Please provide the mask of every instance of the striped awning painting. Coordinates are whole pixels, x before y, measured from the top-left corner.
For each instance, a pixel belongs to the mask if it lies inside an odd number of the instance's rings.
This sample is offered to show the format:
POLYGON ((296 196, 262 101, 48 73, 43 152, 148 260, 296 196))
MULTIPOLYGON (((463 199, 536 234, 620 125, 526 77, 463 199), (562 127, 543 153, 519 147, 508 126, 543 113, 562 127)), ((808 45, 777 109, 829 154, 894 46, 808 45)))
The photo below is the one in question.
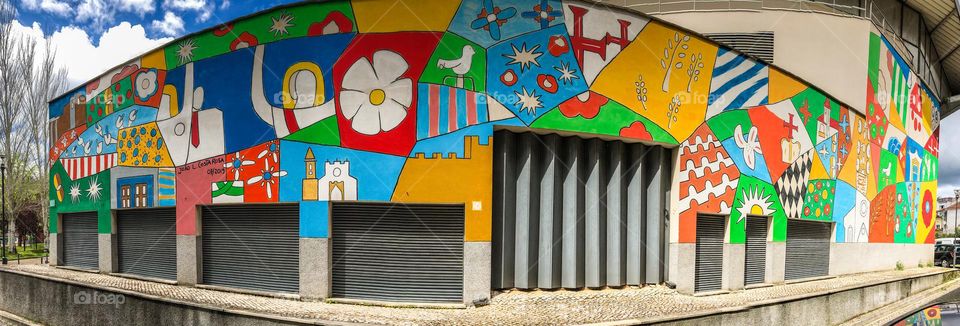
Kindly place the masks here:
POLYGON ((417 131, 418 139, 423 139, 445 134, 473 125, 488 122, 486 98, 482 93, 476 93, 468 90, 441 85, 420 83, 418 87, 418 116, 417 131))
POLYGON ((60 159, 60 161, 67 173, 72 180, 77 180, 88 176, 93 175, 108 169, 116 165, 116 153, 106 154, 74 158, 66 158, 60 159))

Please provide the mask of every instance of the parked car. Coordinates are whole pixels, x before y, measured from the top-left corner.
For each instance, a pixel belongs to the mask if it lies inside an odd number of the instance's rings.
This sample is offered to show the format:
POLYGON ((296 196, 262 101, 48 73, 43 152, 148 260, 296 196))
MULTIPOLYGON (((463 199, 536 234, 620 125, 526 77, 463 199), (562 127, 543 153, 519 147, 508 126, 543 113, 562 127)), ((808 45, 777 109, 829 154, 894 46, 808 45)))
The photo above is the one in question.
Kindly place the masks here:
POLYGON ((938 238, 935 243, 939 245, 940 244, 957 244, 957 238, 938 238))
POLYGON ((936 244, 935 247, 935 262, 942 267, 950 267, 954 265, 957 257, 960 252, 960 245, 948 244, 936 244))

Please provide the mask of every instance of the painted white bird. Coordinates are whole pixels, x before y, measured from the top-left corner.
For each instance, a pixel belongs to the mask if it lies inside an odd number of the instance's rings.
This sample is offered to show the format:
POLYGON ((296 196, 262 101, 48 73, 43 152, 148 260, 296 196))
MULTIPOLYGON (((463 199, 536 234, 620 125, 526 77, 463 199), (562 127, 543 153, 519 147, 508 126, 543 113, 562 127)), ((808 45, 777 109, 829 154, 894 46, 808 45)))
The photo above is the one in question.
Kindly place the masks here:
POLYGON ((445 59, 438 59, 437 67, 441 69, 451 69, 456 75, 462 76, 466 74, 470 71, 472 64, 472 58, 476 51, 469 45, 464 45, 461 57, 457 59, 453 59, 449 60, 445 59))

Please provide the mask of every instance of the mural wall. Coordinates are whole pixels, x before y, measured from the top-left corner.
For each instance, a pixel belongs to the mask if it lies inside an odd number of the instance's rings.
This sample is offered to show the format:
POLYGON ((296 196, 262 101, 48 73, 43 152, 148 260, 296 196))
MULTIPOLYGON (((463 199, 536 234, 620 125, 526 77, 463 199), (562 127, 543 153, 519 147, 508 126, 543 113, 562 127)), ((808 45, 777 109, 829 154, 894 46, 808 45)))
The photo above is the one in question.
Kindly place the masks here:
POLYGON ((743 243, 746 215, 773 216, 773 241, 785 241, 787 218, 837 222, 837 242, 931 243, 937 175, 939 104, 882 37, 870 34, 869 76, 865 76, 868 110, 864 116, 783 72, 682 30, 631 12, 578 1, 512 0, 418 1, 395 7, 392 1, 358 0, 309 3, 278 9, 186 37, 124 65, 50 103, 51 213, 98 210, 101 233, 110 233, 109 210, 121 208, 177 206, 177 234, 195 234, 196 204, 300 202, 302 237, 327 237, 329 201, 463 202, 466 206, 466 241, 491 241, 493 126, 523 126, 629 138, 678 148, 675 177, 679 199, 672 207, 679 217, 677 242, 694 242, 697 212, 730 214, 730 242, 743 243))

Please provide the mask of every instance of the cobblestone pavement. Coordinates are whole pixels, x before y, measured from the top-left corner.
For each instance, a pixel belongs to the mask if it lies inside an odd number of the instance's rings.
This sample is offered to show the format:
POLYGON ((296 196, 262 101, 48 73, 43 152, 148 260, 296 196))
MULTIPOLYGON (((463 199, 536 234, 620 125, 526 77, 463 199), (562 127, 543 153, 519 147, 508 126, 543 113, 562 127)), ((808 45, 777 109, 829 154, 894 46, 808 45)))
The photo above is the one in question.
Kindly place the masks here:
POLYGON ((719 295, 697 297, 680 294, 664 286, 649 286, 637 288, 571 291, 511 291, 495 296, 486 307, 453 309, 396 308, 317 302, 308 302, 217 291, 213 290, 171 285, 107 275, 68 270, 41 265, 12 265, 10 269, 107 287, 131 291, 183 301, 259 313, 301 318, 344 322, 409 325, 564 324, 592 323, 630 319, 640 319, 738 306, 752 302, 835 289, 855 285, 902 278, 944 270, 936 267, 860 274, 822 280, 752 289, 719 295))

